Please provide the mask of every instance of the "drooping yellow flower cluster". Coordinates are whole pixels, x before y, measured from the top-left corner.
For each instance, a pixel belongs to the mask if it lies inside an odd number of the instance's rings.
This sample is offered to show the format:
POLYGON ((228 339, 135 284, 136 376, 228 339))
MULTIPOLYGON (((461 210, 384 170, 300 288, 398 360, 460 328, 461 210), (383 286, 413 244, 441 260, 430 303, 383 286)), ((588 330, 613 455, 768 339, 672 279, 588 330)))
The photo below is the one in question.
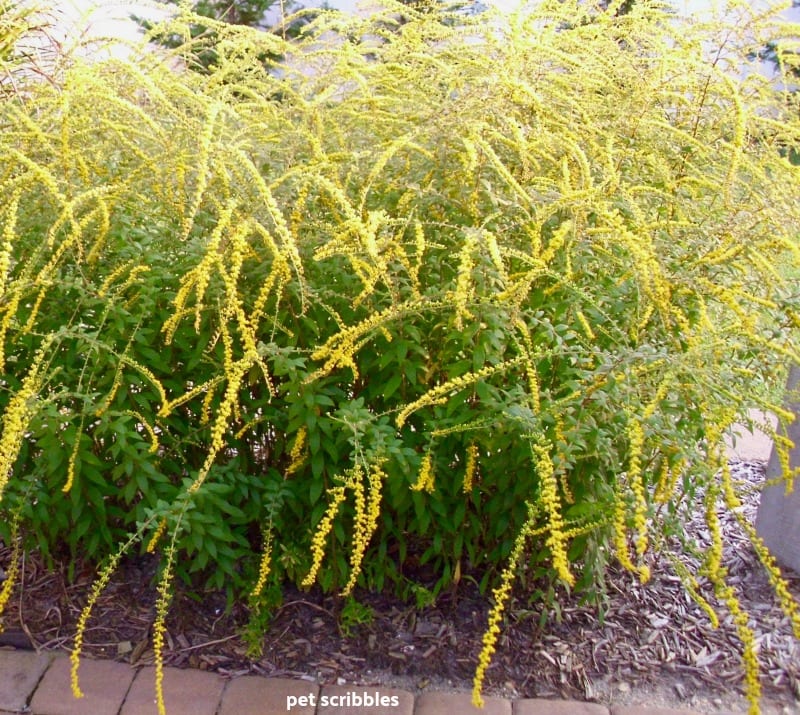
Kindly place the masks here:
POLYGON ((3 415, 2 432, 0 436, 0 498, 3 495, 11 473, 11 469, 18 455, 29 421, 36 409, 37 393, 44 378, 42 370, 46 355, 53 341, 52 336, 43 341, 33 358, 31 366, 19 389, 11 398, 3 415))
POLYGON ((343 329, 328 339, 325 344, 314 350, 311 356, 313 360, 324 360, 324 365, 307 377, 305 382, 310 383, 328 374, 337 367, 348 367, 353 371, 354 379, 358 377, 358 370, 353 359, 355 353, 362 344, 367 334, 407 315, 423 308, 435 308, 440 302, 414 299, 390 307, 374 314, 355 325, 343 329))
POLYGON ((637 554, 641 556, 646 552, 648 543, 647 532, 647 505, 641 465, 641 460, 645 437, 641 423, 634 417, 630 417, 628 423, 628 435, 630 447, 628 471, 627 475, 635 500, 634 520, 636 529, 635 541, 637 554))
MULTIPOLYGON (((0 615, 1 617, 14 589, 19 571, 22 543, 18 537, 19 525, 19 512, 13 516, 11 524, 10 538, 9 542, 12 546, 9 565, 5 575, 6 577, 0 590, 0 615)), ((0 634, 3 630, 3 623, 0 619, 0 634)))
POLYGON ((158 582, 156 604, 156 614, 152 629, 152 638, 154 658, 156 703, 159 715, 166 715, 163 687, 164 673, 163 649, 165 644, 166 626, 166 618, 171 598, 171 586, 174 563, 176 530, 173 534, 173 539, 171 545, 166 551, 166 562, 158 582))
POLYGON ((340 506, 344 502, 346 495, 345 486, 339 485, 328 490, 330 501, 327 509, 314 534, 311 547, 312 551, 312 565, 301 585, 309 588, 314 582, 320 569, 325 552, 325 542, 333 526, 333 521, 340 506))
POLYGON ((220 374, 211 379, 188 390, 171 401, 165 401, 157 416, 160 417, 167 417, 178 407, 190 401, 201 394, 213 394, 213 389, 225 380, 225 374, 220 374))
POLYGON ((541 409, 541 403, 539 379, 533 360, 535 354, 529 328, 522 319, 516 319, 514 324, 522 338, 522 343, 521 347, 523 354, 523 362, 528 380, 529 396, 534 413, 538 414, 541 409))
MULTIPOLYGON (((626 223, 619 212, 613 211, 604 217, 608 223, 608 229, 614 232, 616 239, 630 254, 642 292, 650 302, 645 307, 649 310, 655 309, 666 327, 671 326, 674 319, 674 311, 671 302, 671 285, 660 260, 655 242, 647 232, 646 224, 642 221, 642 232, 634 232, 626 223)), ((644 326, 640 322, 640 329, 644 326)))
POLYGON ((287 478, 299 470, 303 463, 304 453, 307 437, 307 428, 303 425, 297 432, 290 454, 290 463, 285 473, 287 478))
POLYGON ((167 518, 162 518, 158 523, 157 527, 146 546, 146 553, 153 553, 159 541, 166 531, 167 525, 167 518))
POLYGON ((473 483, 476 472, 479 449, 477 444, 472 442, 467 448, 465 471, 463 482, 463 489, 464 493, 469 494, 472 492, 473 483))
POLYGON ((387 477, 382 467, 385 460, 379 460, 371 465, 368 473, 369 485, 369 491, 365 499, 363 481, 360 474, 354 472, 352 476, 352 482, 355 495, 355 519, 352 537, 353 543, 350 560, 351 569, 348 581, 341 592, 344 597, 351 594, 361 570, 363 558, 370 540, 375 532, 380 514, 380 504, 383 480, 387 477))
POLYGON ((564 431, 564 421, 561 415, 556 415, 555 418, 553 447, 554 451, 554 468, 559 478, 559 482, 563 495, 564 501, 568 504, 575 504, 575 498, 569 482, 568 465, 568 460, 565 458, 563 450, 567 445, 567 441, 564 431))
POLYGON ((757 715, 761 712, 760 703, 761 689, 759 674, 758 648, 752 628, 748 626, 749 616, 741 607, 739 600, 733 587, 722 580, 714 584, 717 595, 724 603, 733 617, 739 639, 742 644, 745 675, 745 694, 749 704, 748 715, 757 715))
POLYGON ((558 481, 555 475, 552 460, 550 453, 552 446, 544 440, 540 440, 531 444, 534 459, 540 483, 540 495, 539 502, 543 508, 547 518, 547 545, 551 552, 553 567, 560 578, 569 585, 574 585, 575 581, 574 575, 570 571, 566 548, 565 529, 565 524, 561 511, 561 505, 558 493, 558 481))
POLYGON ((424 407, 443 403, 447 400, 447 396, 479 381, 506 370, 525 361, 525 356, 519 356, 495 365, 486 366, 475 372, 470 372, 454 378, 432 388, 420 398, 404 407, 396 418, 396 424, 398 429, 402 428, 409 416, 416 411, 424 407))
POLYGON ((160 413, 168 401, 167 396, 164 388, 161 382, 151 370, 144 365, 132 359, 124 353, 117 356, 121 364, 126 365, 136 370, 148 380, 158 393, 161 404, 160 413))
POLYGON ((703 597, 699 590, 699 584, 696 577, 692 574, 684 563, 676 556, 665 550, 667 555, 674 570, 680 579, 687 592, 706 614, 712 627, 716 629, 719 625, 719 617, 705 597, 703 597))
POLYGON ((771 430, 774 449, 777 455, 780 468, 780 478, 784 486, 786 495, 792 494, 794 486, 794 481, 800 472, 800 466, 793 468, 791 466, 790 452, 794 446, 794 442, 775 430, 771 430))
POLYGON ((430 451, 427 451, 421 461, 417 479, 415 483, 411 488, 415 491, 425 491, 431 494, 435 489, 435 478, 432 465, 432 455, 430 451))
POLYGON ((456 287, 452 297, 452 301, 455 308, 455 325, 458 330, 462 329, 464 319, 470 319, 474 317, 467 307, 472 298, 473 290, 473 282, 472 271, 475 265, 473 254, 477 246, 476 232, 467 230, 459 256, 459 263, 456 287))
POLYGON ((73 484, 75 473, 75 465, 80 446, 83 426, 83 419, 74 437, 74 441, 68 462, 67 477, 66 481, 61 490, 66 493, 70 491, 73 484))
POLYGON ((155 454, 158 450, 159 446, 158 437, 154 428, 149 422, 139 411, 133 410, 126 410, 125 414, 129 415, 137 419, 139 423, 150 439, 150 446, 148 449, 148 454, 155 454))
POLYGON ((122 383, 124 363, 120 361, 117 365, 111 387, 110 388, 105 398, 100 403, 95 410, 95 416, 99 417, 106 413, 113 401, 122 383))
POLYGON ((790 621, 795 638, 800 639, 800 606, 790 592, 787 582, 783 577, 775 559, 769 551, 753 525, 743 515, 741 502, 734 489, 729 462, 724 462, 722 469, 722 487, 725 506, 736 518, 737 522, 747 535, 766 573, 780 605, 786 615, 790 621))
POLYGON ((16 232, 17 213, 19 208, 19 203, 21 196, 21 189, 13 192, 9 201, 5 208, 5 212, 6 218, 3 230, 0 234, 0 298, 5 296, 9 272, 11 267, 13 244, 16 232))
POLYGON ((648 544, 646 491, 642 480, 641 458, 644 441, 644 433, 641 423, 635 415, 628 415, 627 433, 629 445, 627 479, 618 481, 614 513, 614 535, 615 553, 621 565, 628 570, 637 573, 643 584, 650 578, 650 568, 645 564, 640 562, 638 566, 633 565, 628 552, 627 527, 626 523, 628 515, 628 495, 625 488, 626 483, 634 502, 635 549, 640 558, 646 553, 648 544))
POLYGON ((703 566, 700 572, 706 575, 714 584, 723 583, 727 570, 722 566, 723 554, 723 546, 721 529, 717 509, 717 498, 719 494, 718 484, 710 484, 704 497, 705 507, 705 517, 711 539, 711 543, 706 552, 703 566))
POLYGON ((105 279, 98 290, 98 296, 102 298, 106 295, 114 281, 128 271, 128 275, 124 282, 119 285, 116 289, 116 293, 121 293, 128 287, 133 284, 141 273, 149 272, 151 268, 145 265, 137 265, 135 260, 131 260, 123 263, 111 272, 105 279))
POLYGON ((705 515, 711 538, 711 544, 707 551, 704 565, 702 571, 709 579, 713 585, 717 596, 724 604, 733 617, 738 636, 742 644, 745 673, 745 693, 750 704, 749 711, 750 715, 756 715, 760 712, 759 701, 761 691, 757 650, 754 633, 748 624, 749 618, 747 613, 743 610, 733 587, 725 581, 727 569, 722 566, 723 544, 720 523, 717 513, 717 499, 720 492, 718 484, 710 484, 705 495, 706 508, 705 515))
POLYGON ((271 569, 272 546, 271 531, 265 530, 263 551, 260 559, 258 577, 256 583, 250 593, 250 598, 255 599, 260 595, 264 588, 271 569))
POLYGON ((654 495, 654 501, 662 504, 668 502, 675 492, 678 480, 686 467, 686 459, 678 460, 675 465, 671 465, 669 459, 665 456, 662 462, 659 476, 654 495))
POLYGON ((231 416, 238 403, 240 387, 245 374, 256 361, 257 357, 255 354, 246 354, 242 360, 236 362, 227 373, 228 384, 211 430, 211 438, 206 457, 194 481, 188 489, 189 494, 197 492, 204 482, 218 455, 225 445, 225 434, 228 429, 231 416))
POLYGON ((486 672, 496 649, 496 644, 500 631, 500 622, 507 602, 510 596, 516 572, 520 564, 525 548, 528 539, 550 529, 549 525, 537 529, 535 526, 538 510, 535 505, 528 503, 528 516, 525 524, 515 538, 514 544, 506 566, 501 575, 499 585, 494 589, 493 594, 494 605, 490 612, 486 629, 482 639, 482 648, 478 658, 478 662, 473 680, 472 702, 475 707, 482 708, 484 703, 481 693, 486 672))
POLYGON ((93 609, 100 595, 107 586, 123 555, 140 536, 139 531, 122 546, 112 556, 106 566, 101 570, 93 584, 85 605, 80 614, 76 623, 73 649, 70 656, 71 672, 70 681, 72 693, 75 698, 82 698, 84 695, 79 686, 79 673, 80 659, 85 631, 93 609))
POLYGON ((584 333, 589 340, 593 342, 596 338, 596 335, 590 324, 583 311, 579 310, 576 313, 584 333))

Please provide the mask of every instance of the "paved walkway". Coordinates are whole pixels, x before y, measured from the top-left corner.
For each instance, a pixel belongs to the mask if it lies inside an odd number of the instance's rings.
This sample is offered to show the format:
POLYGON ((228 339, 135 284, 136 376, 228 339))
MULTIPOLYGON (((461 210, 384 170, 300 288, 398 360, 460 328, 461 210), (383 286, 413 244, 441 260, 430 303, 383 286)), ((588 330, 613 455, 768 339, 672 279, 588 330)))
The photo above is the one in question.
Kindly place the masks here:
MULTIPOLYGON (((727 455, 728 459, 736 459, 744 461, 759 461, 768 462, 772 449, 772 440, 763 432, 757 428, 752 432, 742 425, 735 425, 726 439, 727 455)), ((758 410, 750 410, 750 417, 757 423, 769 424, 774 430, 777 424, 776 415, 758 410)))
MULTIPOLYGON (((168 715, 350 715, 467 715, 481 713, 485 715, 692 715, 687 711, 650 707, 607 707, 582 702, 535 699, 509 699, 486 697, 483 712, 472 707, 470 694, 430 692, 416 697, 409 692, 375 686, 320 686, 306 681, 255 676, 242 676, 227 680, 211 672, 164 668, 164 695, 168 715)), ((150 666, 137 668, 120 662, 85 659, 81 661, 80 680, 84 698, 75 700, 70 691, 70 661, 67 655, 0 649, 0 713, 27 713, 34 715, 157 715, 154 699, 154 668, 150 666)))

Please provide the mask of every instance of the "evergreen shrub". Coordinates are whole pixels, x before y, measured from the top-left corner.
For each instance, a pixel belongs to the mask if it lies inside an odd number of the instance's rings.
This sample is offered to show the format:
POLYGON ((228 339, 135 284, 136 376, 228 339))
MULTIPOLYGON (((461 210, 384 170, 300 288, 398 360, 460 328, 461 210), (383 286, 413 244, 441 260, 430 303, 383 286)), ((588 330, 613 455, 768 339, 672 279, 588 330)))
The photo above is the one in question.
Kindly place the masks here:
MULTIPOLYGON (((52 559, 90 559, 100 570, 76 633, 74 672, 90 610, 124 554, 140 549, 161 556, 154 641, 158 674, 173 579, 246 599, 261 624, 267 597, 288 582, 350 595, 356 586, 426 598, 467 576, 492 589, 493 606, 475 679, 476 703, 514 580, 530 590, 541 575, 591 593, 611 557, 646 581, 651 549, 662 547, 701 497, 713 540, 700 573, 681 575, 714 620, 717 608, 731 611, 741 637, 753 709, 759 700, 756 645, 733 587, 726 583, 717 510, 739 504, 721 446, 726 429, 755 405, 792 418, 770 401, 787 360, 798 360, 798 168, 784 158, 800 137, 797 100, 787 85, 753 70, 758 49, 781 38, 779 26, 740 3, 729 22, 687 23, 648 0, 617 14, 618 5, 545 1, 516 15, 418 12, 397 6, 364 19, 323 12, 297 41, 213 22, 216 64, 197 74, 150 51, 130 59, 73 60, 58 83, 40 83, 0 104, 0 532, 19 552, 36 547, 52 559), (698 578, 712 582, 718 603, 706 604, 695 588, 698 578)), ((748 531, 799 637, 800 616, 774 563, 747 523, 748 531)), ((188 39, 175 56, 206 50, 186 13, 152 31, 188 39)), ((0 606, 8 600, 17 570, 11 563, 0 606)), ((785 462, 789 445, 777 438, 785 462)))

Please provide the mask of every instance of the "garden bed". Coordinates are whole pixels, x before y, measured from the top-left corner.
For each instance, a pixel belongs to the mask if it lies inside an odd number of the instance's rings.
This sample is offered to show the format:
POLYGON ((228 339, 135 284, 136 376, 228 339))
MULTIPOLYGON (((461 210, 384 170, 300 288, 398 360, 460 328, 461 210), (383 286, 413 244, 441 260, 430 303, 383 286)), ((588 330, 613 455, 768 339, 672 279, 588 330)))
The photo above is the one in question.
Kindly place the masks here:
MULTIPOLYGON (((687 595, 665 555, 651 557, 652 580, 644 586, 628 572, 612 566, 607 578, 607 596, 602 612, 561 591, 556 605, 544 610, 541 603, 514 602, 493 664, 488 671, 486 692, 512 697, 561 697, 600 702, 641 701, 705 711, 745 707, 739 695, 743 677, 736 631, 729 617, 714 630, 703 612, 687 595)), ((456 590, 442 594, 435 605, 420 609, 381 594, 359 594, 359 602, 367 608, 362 617, 341 614, 342 600, 288 588, 266 634, 263 657, 250 660, 241 632, 248 620, 242 606, 226 614, 224 595, 210 594, 200 604, 180 591, 169 614, 166 665, 214 670, 226 676, 248 673, 309 679, 326 684, 339 682, 392 685, 415 691, 430 689, 469 689, 486 623, 488 602, 466 578, 456 590), (372 622, 357 623, 369 611, 372 622)), ((797 707, 800 703, 800 649, 753 552, 730 511, 720 510, 730 581, 738 589, 760 647, 765 710, 797 707)), ((0 643, 50 650, 71 650, 76 622, 92 581, 92 570, 79 571, 71 585, 63 572, 50 573, 33 557, 26 558, 22 582, 11 605, 0 643)), ((156 557, 129 559, 99 600, 84 641, 85 654, 143 664, 152 662, 153 654, 149 634, 155 614, 155 588, 151 582, 156 557)), ((754 523, 765 465, 759 462, 732 462, 733 478, 743 484, 745 518, 754 523)), ((702 547, 708 538, 702 513, 686 527, 702 547)), ((793 595, 800 598, 800 577, 786 573, 793 595)), ((679 558, 692 569, 697 566, 688 555, 679 558)), ((713 590, 707 585, 702 592, 713 603, 713 590)), ((6 563, 9 553, 0 549, 0 563, 6 563)))

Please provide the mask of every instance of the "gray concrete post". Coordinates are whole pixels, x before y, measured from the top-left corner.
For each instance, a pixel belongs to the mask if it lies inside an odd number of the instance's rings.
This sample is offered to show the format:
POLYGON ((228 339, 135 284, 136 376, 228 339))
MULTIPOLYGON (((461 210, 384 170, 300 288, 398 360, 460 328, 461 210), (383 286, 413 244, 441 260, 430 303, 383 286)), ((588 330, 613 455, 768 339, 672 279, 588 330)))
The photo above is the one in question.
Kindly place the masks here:
MULTIPOLYGON (((800 574, 800 478, 795 478, 793 492, 787 495, 784 482, 765 487, 762 493, 756 521, 756 530, 778 562, 800 574)), ((795 421, 787 427, 786 435, 795 445, 790 451, 790 466, 793 470, 800 465, 800 401, 797 390, 800 385, 800 366, 794 365, 790 370, 787 385, 785 407, 796 415, 795 421)), ((766 470, 766 481, 781 477, 782 473, 776 449, 774 446, 766 470)))

